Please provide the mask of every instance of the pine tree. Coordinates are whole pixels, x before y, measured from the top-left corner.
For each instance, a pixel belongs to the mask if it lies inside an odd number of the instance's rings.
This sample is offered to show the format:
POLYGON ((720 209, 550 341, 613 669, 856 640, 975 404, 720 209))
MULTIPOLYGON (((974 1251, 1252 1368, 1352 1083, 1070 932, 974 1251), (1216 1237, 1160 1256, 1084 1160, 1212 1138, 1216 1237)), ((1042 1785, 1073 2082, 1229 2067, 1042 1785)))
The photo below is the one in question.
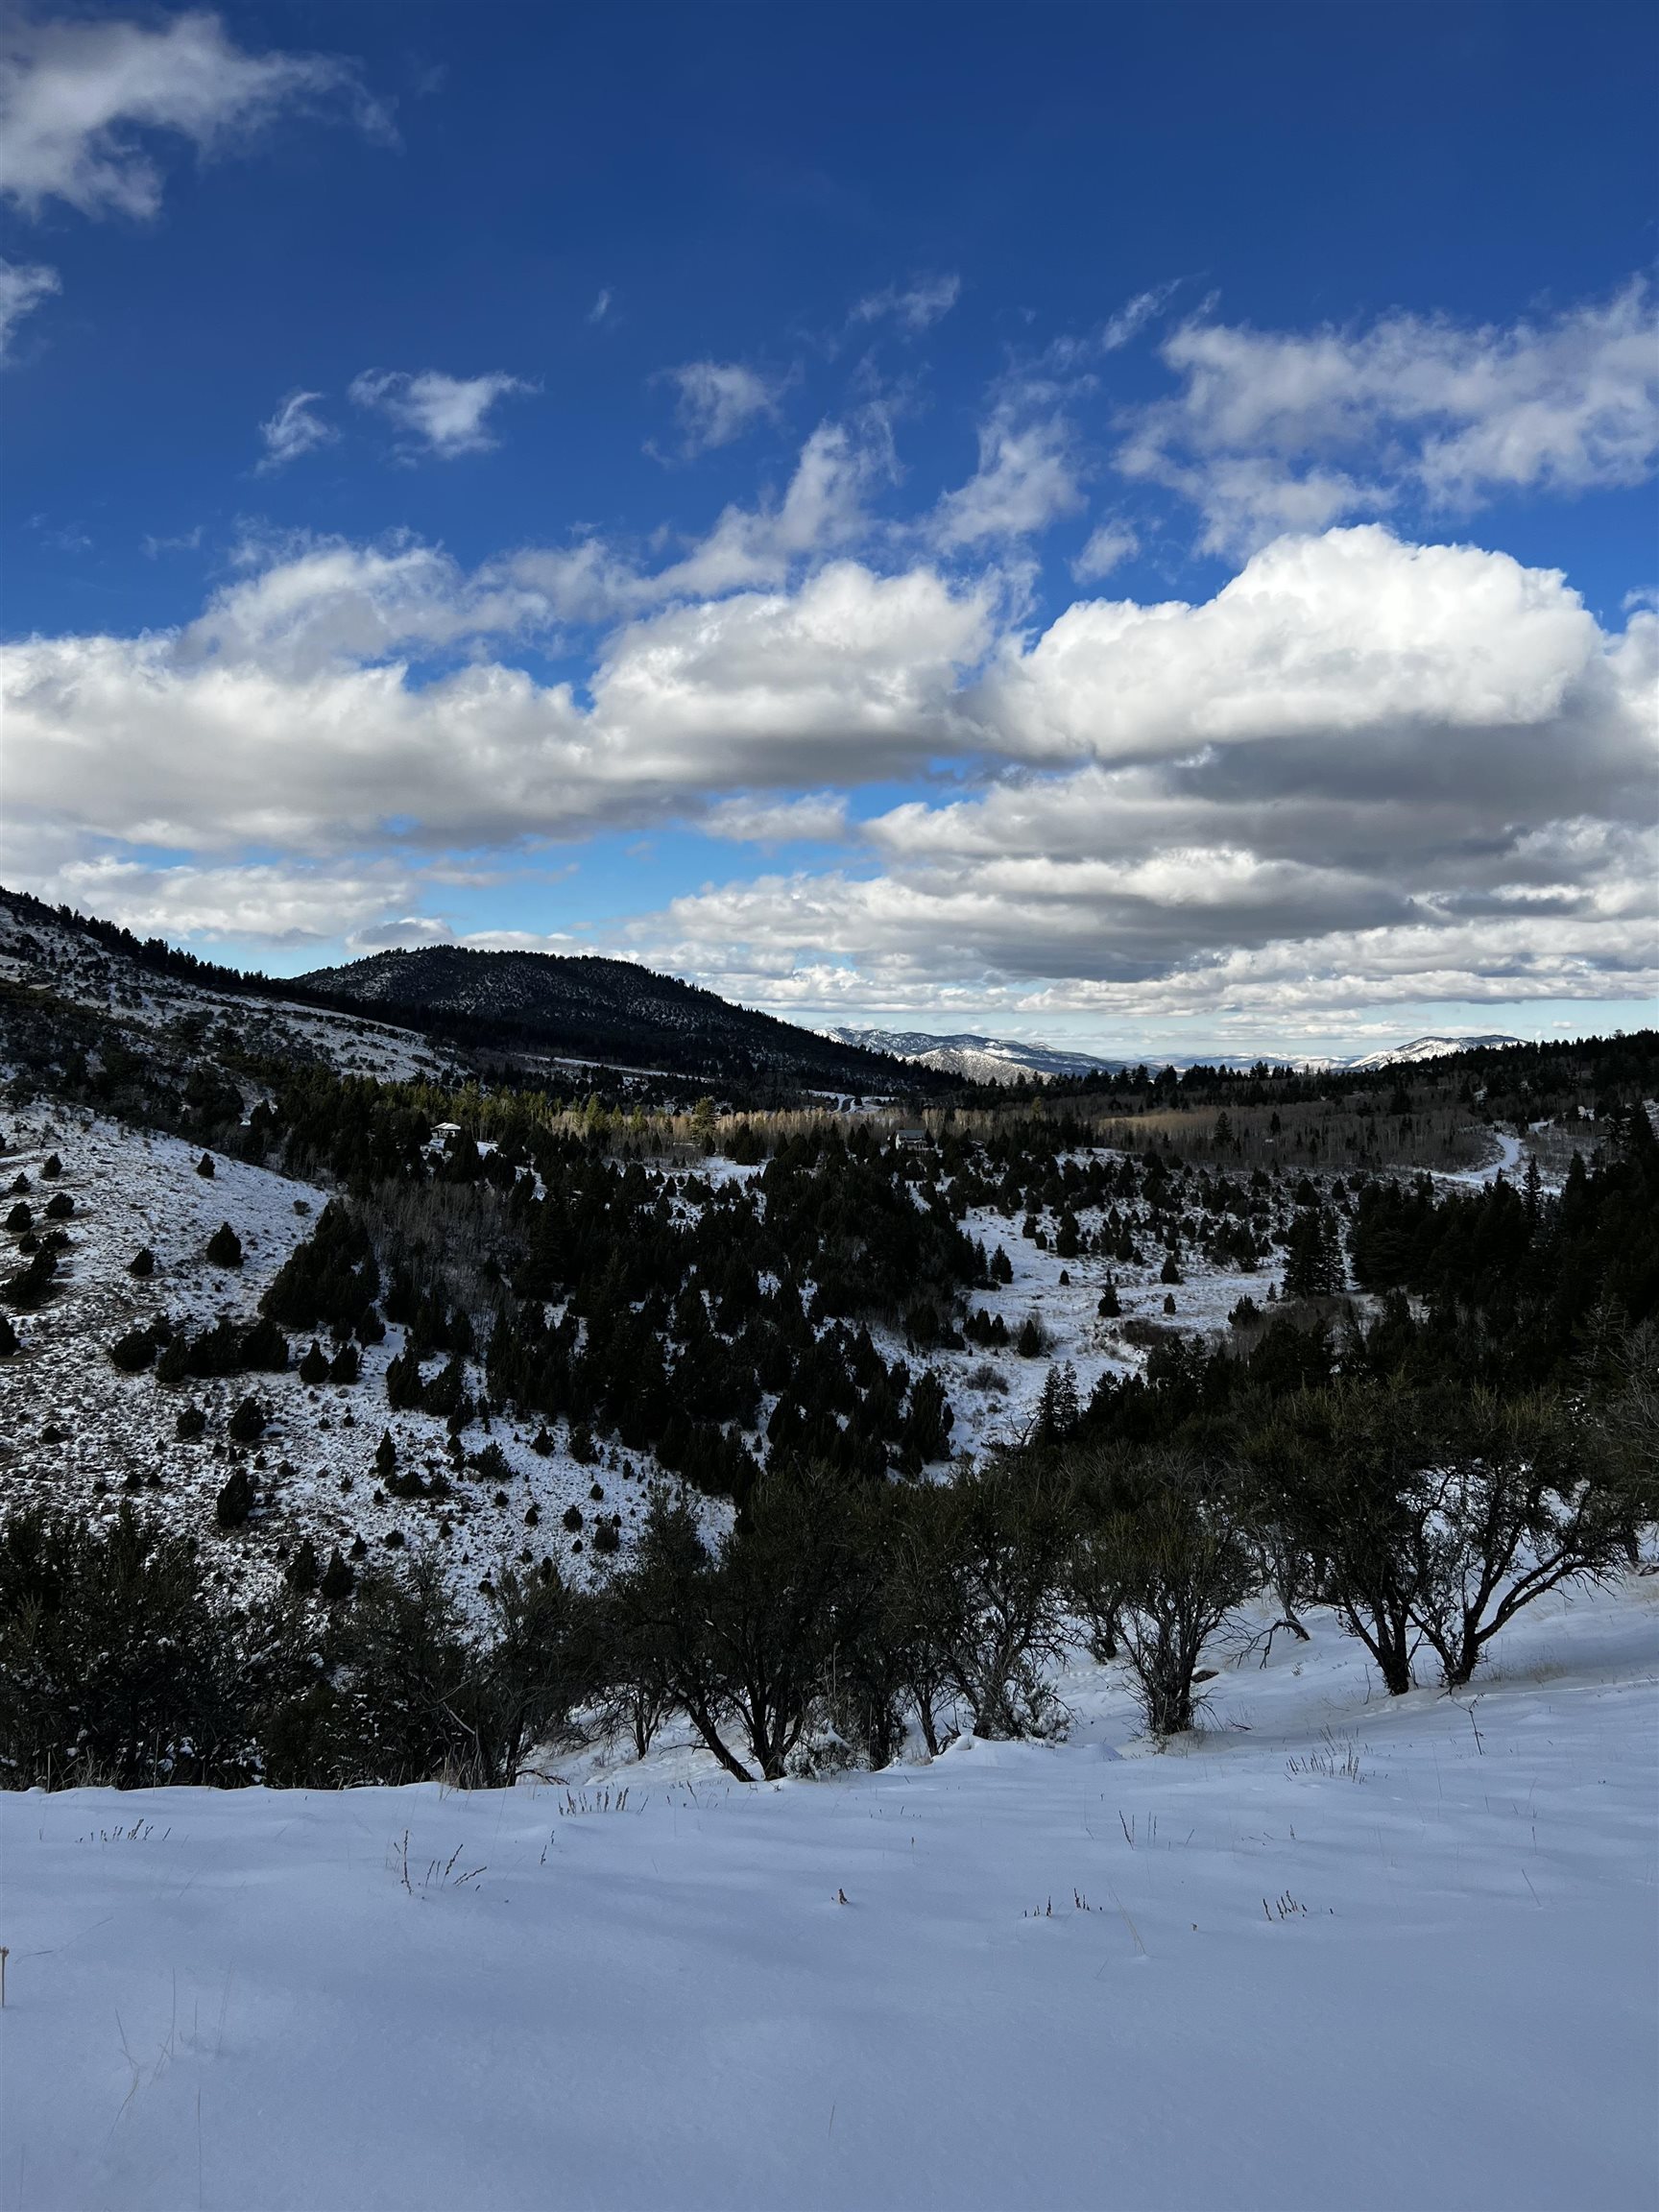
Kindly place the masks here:
POLYGON ((356 1577, 352 1569, 342 1556, 339 1547, 332 1550, 327 1566, 323 1573, 319 1586, 322 1597, 330 1603, 335 1603, 350 1596, 355 1586, 356 1577))
POLYGON ((228 1222, 223 1222, 209 1239, 206 1248, 206 1257, 210 1262, 218 1266, 230 1269, 240 1268, 243 1263, 243 1250, 239 1238, 228 1222))
POLYGON ((240 1468, 234 1470, 216 1495, 215 1515, 220 1527, 228 1529, 243 1525, 250 1516, 253 1501, 252 1487, 247 1473, 240 1468))
POLYGON ((309 1595, 319 1588, 321 1575, 315 1544, 308 1535, 301 1542, 287 1567, 285 1578, 290 1589, 301 1595, 309 1595))

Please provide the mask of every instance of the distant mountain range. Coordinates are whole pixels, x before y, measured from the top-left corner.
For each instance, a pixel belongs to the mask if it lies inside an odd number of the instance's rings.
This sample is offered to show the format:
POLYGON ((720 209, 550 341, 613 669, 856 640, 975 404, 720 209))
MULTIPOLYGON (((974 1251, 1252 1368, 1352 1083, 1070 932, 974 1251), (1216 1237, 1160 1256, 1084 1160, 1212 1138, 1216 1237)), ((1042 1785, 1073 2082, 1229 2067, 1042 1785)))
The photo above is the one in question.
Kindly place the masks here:
POLYGON ((1248 1070, 1266 1058, 1272 1065, 1290 1066, 1300 1070, 1365 1071, 1426 1061, 1467 1050, 1502 1048, 1523 1042, 1510 1035, 1426 1036, 1399 1046, 1349 1057, 1244 1054, 1205 1054, 1177 1058, 1155 1055, 1112 1059, 1046 1046, 970 1033, 939 1034, 845 1026, 825 1033, 839 1043, 889 1055, 975 1084, 1012 1084, 1117 1073, 1139 1065, 1248 1070))

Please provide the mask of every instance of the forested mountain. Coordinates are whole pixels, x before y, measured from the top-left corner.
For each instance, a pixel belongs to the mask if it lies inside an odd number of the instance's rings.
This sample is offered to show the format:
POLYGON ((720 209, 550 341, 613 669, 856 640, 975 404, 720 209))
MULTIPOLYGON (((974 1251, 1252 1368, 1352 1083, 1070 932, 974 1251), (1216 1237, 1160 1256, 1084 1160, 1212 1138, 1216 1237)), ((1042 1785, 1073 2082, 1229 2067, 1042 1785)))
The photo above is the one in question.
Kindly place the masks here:
POLYGON ((942 1084, 927 1070, 901 1070, 887 1055, 824 1037, 722 999, 717 995, 626 961, 514 950, 489 951, 444 946, 379 954, 346 966, 319 970, 300 979, 311 991, 373 1006, 394 1019, 425 1026, 436 1019, 459 1038, 482 1042, 510 1041, 518 1047, 676 1072, 693 1070, 710 1075, 769 1073, 846 1091, 878 1092, 942 1084))

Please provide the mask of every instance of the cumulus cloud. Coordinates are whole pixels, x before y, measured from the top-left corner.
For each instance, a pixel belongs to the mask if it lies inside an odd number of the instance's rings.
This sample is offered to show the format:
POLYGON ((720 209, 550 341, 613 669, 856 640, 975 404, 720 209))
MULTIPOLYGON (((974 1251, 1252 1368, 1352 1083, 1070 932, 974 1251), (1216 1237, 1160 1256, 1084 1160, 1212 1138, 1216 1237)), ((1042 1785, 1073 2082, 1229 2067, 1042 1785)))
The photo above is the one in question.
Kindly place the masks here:
POLYGON ((701 359, 662 373, 677 389, 677 412, 684 454, 689 458, 733 443, 759 418, 776 418, 781 384, 742 364, 701 359))
POLYGON ((634 944, 717 987, 780 1007, 1050 1009, 1137 1020, 1236 1011, 1256 1017, 1430 998, 1638 998, 1657 983, 1654 681, 1659 672, 1659 621, 1637 613, 1623 633, 1604 634, 1559 576, 1469 548, 1413 548, 1365 528, 1267 552, 1205 607, 1075 607, 1034 642, 1012 642, 992 677, 962 702, 988 750, 1044 761, 948 803, 909 802, 860 827, 866 867, 767 877, 689 896, 637 924, 634 944))
POLYGON ((539 386, 500 371, 472 377, 455 377, 438 371, 411 373, 372 370, 358 374, 349 391, 355 404, 383 414, 412 444, 404 447, 445 460, 493 449, 499 442, 487 421, 492 410, 503 397, 533 394, 539 386))
POLYGON ((722 794, 899 774, 963 741, 954 703, 962 675, 990 645, 990 605, 924 569, 883 578, 852 562, 830 563, 793 590, 744 593, 668 609, 627 624, 609 641, 581 704, 568 684, 541 685, 521 668, 481 657, 422 685, 398 654, 470 636, 515 615, 425 548, 370 554, 325 545, 228 588, 188 631, 141 637, 38 639, 3 649, 0 665, 16 773, 8 790, 14 810, 91 835, 218 853, 253 843, 312 854, 375 840, 441 845, 578 833, 598 825, 663 821, 722 794))
POLYGON ((1167 486, 1197 503, 1204 516, 1204 545, 1214 552, 1245 550, 1285 529, 1315 529, 1347 515, 1387 513, 1408 494, 1429 508, 1467 513, 1501 493, 1529 489, 1570 493, 1644 481, 1659 457, 1659 322, 1650 287, 1637 279, 1609 300, 1501 328, 1399 313, 1364 327, 1285 334, 1195 320, 1173 333, 1160 350, 1183 389, 1135 413, 1116 461, 1124 474, 1167 486))
POLYGON ((34 216, 54 197, 91 216, 113 212, 143 220, 158 212, 162 189, 161 171, 139 134, 157 131, 182 137, 207 156, 240 144, 285 108, 333 108, 349 113, 361 127, 382 132, 388 128, 384 108, 367 97, 350 63, 316 54, 248 54, 230 41, 217 14, 188 12, 157 27, 115 20, 32 21, 11 13, 0 30, 0 194, 34 216))
POLYGON ((919 276, 905 285, 890 285, 858 300, 852 312, 852 321, 869 323, 891 319, 903 330, 914 335, 929 327, 951 310, 960 295, 961 279, 954 272, 919 276))
POLYGON ((60 280, 55 269, 40 265, 17 264, 0 258, 0 363, 9 358, 12 337, 19 323, 45 299, 60 291, 60 280))
POLYGON ((315 403, 323 397, 319 392, 295 391, 283 397, 271 418, 259 425, 265 452, 258 466, 258 473, 269 473, 338 439, 339 430, 314 412, 315 403))
POLYGON ((384 906, 353 927, 406 926, 441 855, 688 819, 736 845, 840 840, 843 864, 710 888, 616 932, 621 948, 762 1003, 787 1007, 1038 1008, 1137 1018, 1495 998, 1636 997, 1653 982, 1656 617, 1642 608, 1605 631, 1560 576, 1470 545, 1413 545, 1368 525, 1272 544, 1205 603, 1079 602, 1038 634, 1013 634, 993 585, 956 586, 927 566, 884 575, 845 557, 775 581, 637 605, 601 647, 585 690, 538 681, 504 651, 555 620, 553 583, 522 553, 470 572, 419 542, 288 544, 252 563, 179 633, 28 640, 0 650, 11 757, 11 832, 60 859, 181 851, 229 897, 240 853, 280 854, 300 883, 385 887, 384 906), (842 794, 948 762, 951 791, 853 823, 842 794))

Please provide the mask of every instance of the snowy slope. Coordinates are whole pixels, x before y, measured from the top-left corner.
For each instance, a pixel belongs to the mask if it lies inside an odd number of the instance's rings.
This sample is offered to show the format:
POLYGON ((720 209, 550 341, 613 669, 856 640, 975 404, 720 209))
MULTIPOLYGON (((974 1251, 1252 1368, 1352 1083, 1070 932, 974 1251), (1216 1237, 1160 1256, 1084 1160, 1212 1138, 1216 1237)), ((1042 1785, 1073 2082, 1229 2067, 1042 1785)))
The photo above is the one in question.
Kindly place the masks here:
POLYGON ((0 2031, 0 2206, 36 2212, 547 2207, 1145 2208, 1649 2208, 1659 2184, 1654 1996, 1659 1579, 1551 1604, 1507 1630, 1475 1698, 1378 1699, 1355 1650, 1316 1616, 1314 1644, 1222 1666, 1210 1730, 1166 1756, 1145 1756, 1120 1683, 1092 1671, 1068 1682, 1073 1736, 1058 1747, 959 1742, 932 1766, 742 1791, 689 1753, 509 1793, 465 1796, 432 1787, 329 1794, 195 1791, 0 1796, 9 1975, 0 2031))
POLYGON ((144 1057, 182 1035, 199 1038, 214 1028, 245 1054, 325 1065, 344 1074, 363 1074, 381 1080, 444 1079, 452 1071, 456 1055, 415 1033, 369 1019, 259 996, 228 994, 139 966, 79 930, 35 914, 25 916, 0 896, 0 980, 51 991, 59 998, 107 1016, 129 1047, 144 1057))
MULTIPOLYGON (((217 1155, 213 1179, 196 1174, 199 1148, 67 1107, 13 1115, 0 1147, 0 1188, 25 1175, 35 1206, 56 1190, 74 1200, 60 1294, 37 1310, 13 1315, 22 1353, 0 1362, 0 1483, 8 1506, 68 1505, 96 1521, 112 1518, 131 1492, 147 1517, 200 1539, 214 1577, 240 1594, 269 1587, 299 1539, 309 1534, 324 1555, 359 1538, 382 1563, 391 1548, 438 1546, 464 1596, 509 1558, 554 1556, 568 1578, 586 1581, 593 1554, 561 1521, 565 1509, 617 1514, 625 1551, 642 1511, 648 1464, 607 1450, 599 1466, 575 1462, 564 1423, 547 1453, 532 1450, 535 1422, 473 1423, 461 1441, 470 1461, 494 1445, 511 1473, 452 1462, 446 1422, 433 1414, 388 1411, 383 1377, 405 1334, 393 1325, 382 1346, 365 1350, 360 1383, 306 1388, 294 1371, 309 1338, 290 1332, 294 1363, 286 1373, 252 1373, 163 1390, 151 1373, 120 1374, 107 1357, 109 1343, 162 1312, 193 1334, 225 1317, 247 1323, 284 1258, 312 1229, 328 1194, 301 1181, 217 1155), (395 1500, 378 1488, 374 1449, 389 1427, 403 1465, 443 1471, 450 1488, 444 1498, 395 1500), (228 1532, 216 1526, 213 1500, 235 1463, 245 1464, 260 1499, 252 1521, 228 1532), (226 1445, 225 1417, 250 1392, 270 1410, 270 1426, 253 1450, 226 1445), (246 1255, 241 1269, 216 1268, 204 1258, 206 1240, 223 1220, 236 1230, 246 1255), (176 1413, 188 1402, 207 1413, 206 1435, 192 1443, 175 1437, 176 1413), (134 1281, 127 1265, 141 1244, 156 1253, 156 1274, 134 1281), (42 1180, 41 1161, 56 1149, 65 1170, 56 1183, 42 1180)), ((14 1238, 0 1236, 0 1271, 15 1264, 14 1238)))
POLYGON ((1118 1070, 1133 1064, 1014 1040, 969 1034, 940 1035, 839 1026, 825 1032, 838 1041, 958 1076, 970 1082, 1009 1084, 1118 1070))
MULTIPOLYGON (((1006 1084, 1122 1071, 1140 1063, 1131 1059, 1108 1058, 1016 1040, 971 1034, 943 1035, 840 1026, 825 1033, 838 1040, 959 1076, 969 1082, 1006 1084)), ((1302 1071, 1367 1071, 1424 1062, 1468 1050, 1503 1048, 1523 1042, 1504 1033, 1459 1036, 1427 1036, 1402 1046, 1349 1058, 1321 1055, 1268 1055, 1274 1066, 1288 1066, 1302 1071)), ((1156 1054, 1141 1056, 1150 1068, 1201 1066, 1243 1071, 1259 1064, 1260 1054, 1223 1053, 1169 1058, 1156 1054)))
POLYGON ((1377 1051, 1345 1063, 1349 1069, 1359 1071, 1422 1063, 1466 1051, 1505 1048, 1523 1043, 1521 1039, 1501 1032, 1476 1035, 1447 1036, 1426 1036, 1395 1048, 1377 1051))

